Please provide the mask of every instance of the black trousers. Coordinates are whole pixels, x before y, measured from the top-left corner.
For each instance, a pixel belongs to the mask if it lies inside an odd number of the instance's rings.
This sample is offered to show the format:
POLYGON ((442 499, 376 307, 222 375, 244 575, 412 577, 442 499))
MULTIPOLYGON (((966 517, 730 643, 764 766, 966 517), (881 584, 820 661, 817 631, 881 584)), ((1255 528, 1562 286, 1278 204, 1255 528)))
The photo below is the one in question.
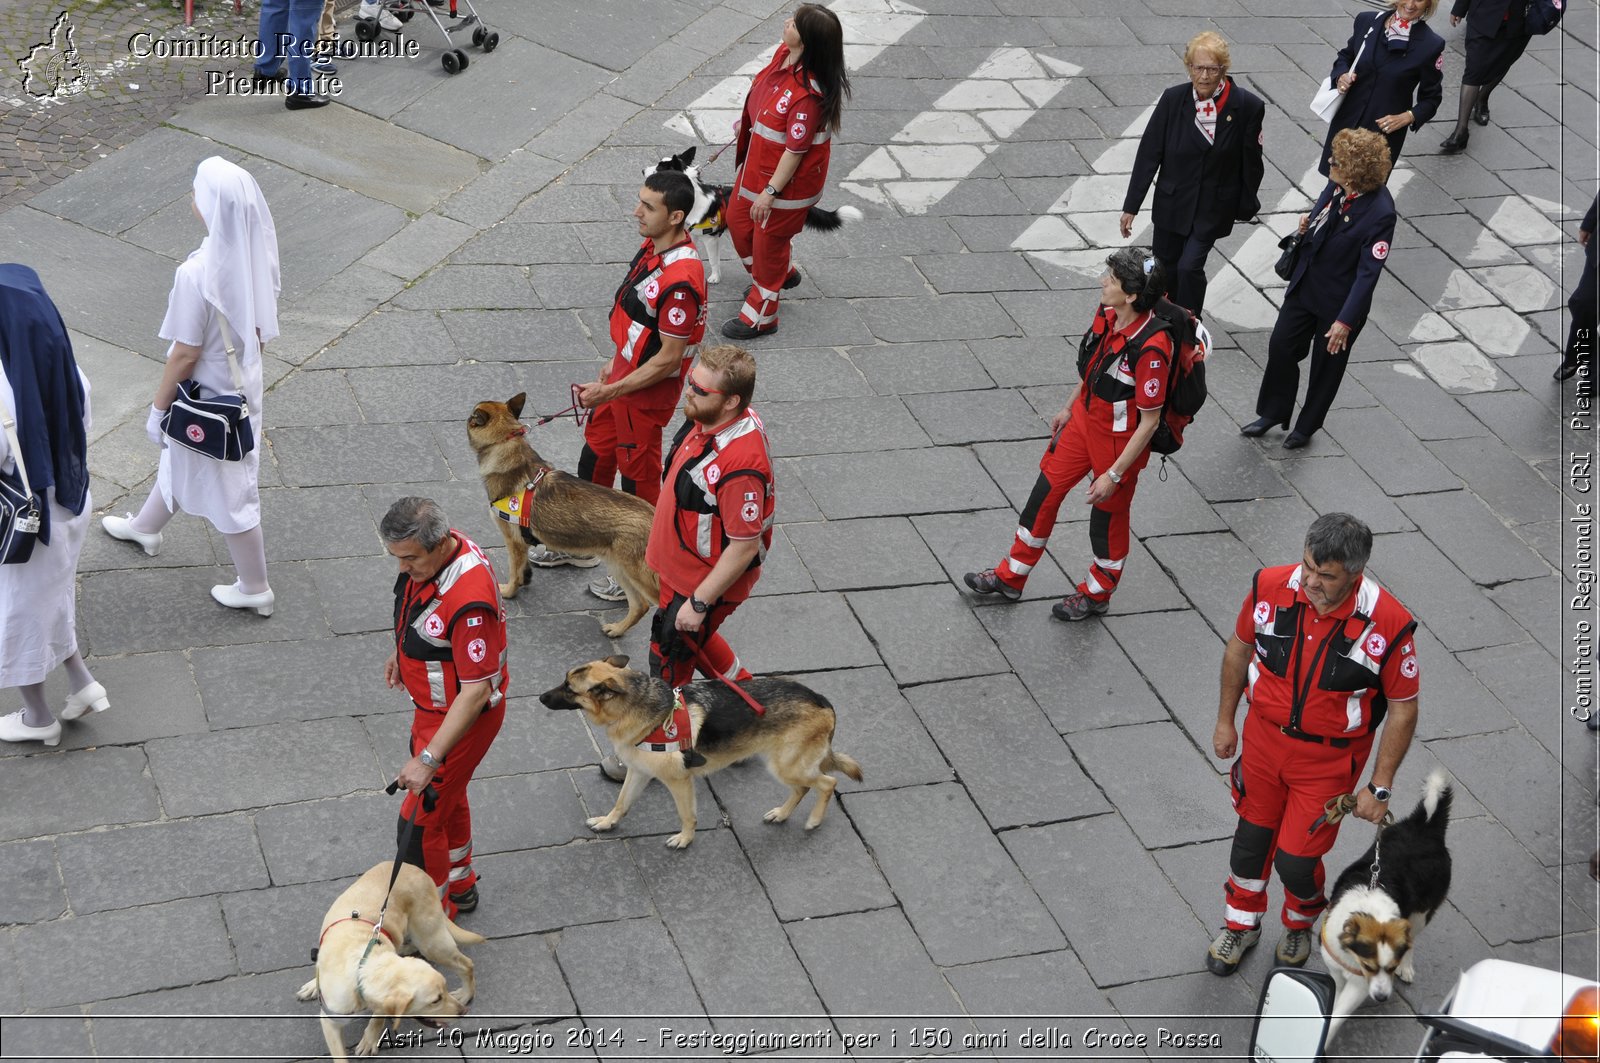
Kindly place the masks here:
POLYGON ((1156 227, 1152 231, 1152 251, 1167 272, 1169 300, 1188 309, 1198 317, 1202 311, 1207 285, 1205 266, 1215 241, 1156 227))
POLYGON ((1568 301, 1571 323, 1564 356, 1567 361, 1576 362, 1580 360, 1592 361, 1595 347, 1595 332, 1600 311, 1596 304, 1600 294, 1597 287, 1595 240, 1600 238, 1592 235, 1586 251, 1584 263, 1578 283, 1568 301))
MULTIPOLYGON (((1269 340, 1268 361, 1259 390, 1256 413, 1278 423, 1290 421, 1299 384, 1299 363, 1309 355, 1311 359, 1306 400, 1293 429, 1308 437, 1320 429, 1341 385, 1349 355, 1360 332, 1360 326, 1352 327, 1345 350, 1337 356, 1328 354, 1325 334, 1335 321, 1332 317, 1322 317, 1306 307, 1295 294, 1285 300, 1269 340)), ((1314 278, 1307 277, 1302 283, 1314 283, 1314 278)))

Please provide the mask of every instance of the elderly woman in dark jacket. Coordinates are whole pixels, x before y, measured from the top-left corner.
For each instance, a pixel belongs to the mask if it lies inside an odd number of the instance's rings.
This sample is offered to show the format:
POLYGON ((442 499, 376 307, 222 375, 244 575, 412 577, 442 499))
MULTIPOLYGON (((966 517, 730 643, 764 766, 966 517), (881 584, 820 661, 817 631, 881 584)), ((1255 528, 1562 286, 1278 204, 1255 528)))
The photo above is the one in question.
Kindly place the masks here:
POLYGON ((1356 16, 1352 36, 1337 56, 1329 75, 1345 97, 1330 125, 1318 171, 1329 176, 1329 160, 1335 135, 1345 129, 1373 129, 1386 137, 1391 166, 1398 159, 1408 131, 1418 129, 1435 115, 1442 99, 1444 39, 1424 22, 1435 10, 1439 0, 1389 0, 1390 11, 1364 12, 1356 16))
POLYGON ((1295 426, 1282 445, 1287 449, 1302 448, 1322 425, 1341 384, 1349 353, 1367 318, 1376 285, 1388 256, 1396 222, 1395 203, 1384 185, 1392 168, 1384 138, 1369 130, 1343 130, 1334 137, 1330 181, 1309 215, 1301 215, 1298 228, 1305 237, 1269 342, 1268 361, 1258 395, 1257 419, 1241 429, 1243 436, 1259 437, 1276 424, 1288 428, 1299 383, 1299 364, 1310 352, 1311 362, 1306 400, 1295 426))

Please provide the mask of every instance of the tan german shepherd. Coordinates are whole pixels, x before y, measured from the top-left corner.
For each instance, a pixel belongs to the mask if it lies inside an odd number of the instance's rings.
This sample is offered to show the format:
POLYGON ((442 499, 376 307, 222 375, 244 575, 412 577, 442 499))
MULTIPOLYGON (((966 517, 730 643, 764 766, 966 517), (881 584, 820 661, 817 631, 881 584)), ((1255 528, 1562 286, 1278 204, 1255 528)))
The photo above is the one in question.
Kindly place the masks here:
POLYGON ((811 789, 819 795, 804 828, 811 831, 821 824, 838 781, 829 772, 837 769, 855 781, 863 779, 858 761, 831 748, 836 713, 826 698, 793 680, 760 677, 739 684, 766 709, 760 716, 720 681, 693 682, 680 689, 691 721, 692 745, 707 761, 696 769, 686 769, 677 748, 652 750, 646 740, 673 715, 674 692, 665 682, 626 667, 629 658, 618 655, 572 668, 562 685, 541 694, 541 702, 553 710, 582 710, 607 733, 628 772, 615 805, 607 815, 586 820, 595 832, 610 831, 654 777, 673 794, 682 830, 667 840, 667 846, 681 850, 692 843, 697 820, 694 779, 757 755, 763 757, 770 772, 792 789, 788 801, 764 814, 767 823, 784 823, 811 789))
MULTIPOLYGON (((659 580, 644 558, 655 509, 643 499, 566 474, 552 467, 529 444, 519 419, 527 396, 521 392, 506 402, 480 401, 467 421, 467 432, 490 503, 523 493, 529 484, 535 484, 526 515, 533 536, 552 550, 600 557, 627 596, 628 613, 621 621, 602 624, 602 632, 613 639, 621 636, 658 604, 659 580)), ((503 599, 513 598, 527 581, 529 546, 519 525, 495 519, 510 554, 509 581, 498 588, 503 599)))

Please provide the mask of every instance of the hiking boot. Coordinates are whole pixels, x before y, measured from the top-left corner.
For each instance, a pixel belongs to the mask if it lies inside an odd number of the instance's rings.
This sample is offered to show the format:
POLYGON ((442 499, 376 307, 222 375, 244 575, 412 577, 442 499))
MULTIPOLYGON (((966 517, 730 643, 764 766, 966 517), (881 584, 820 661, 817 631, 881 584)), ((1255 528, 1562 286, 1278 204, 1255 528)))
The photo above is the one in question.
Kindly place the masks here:
POLYGON ((603 776, 614 782, 620 783, 624 781, 628 770, 613 753, 603 757, 599 765, 599 769, 603 776))
POLYGON ((1275 955, 1279 964, 1296 967, 1301 967, 1306 963, 1310 955, 1312 934, 1310 928, 1288 928, 1280 938, 1276 946, 1275 955))
POLYGON ((974 592, 985 595, 998 594, 1008 600, 1015 601, 1021 599, 1022 590, 1010 586, 999 579, 994 568, 978 572, 968 572, 963 577, 963 582, 974 592))
POLYGON ((1109 603, 1092 599, 1080 592, 1073 592, 1052 607, 1052 614, 1056 619, 1064 621, 1080 621, 1092 616, 1103 616, 1109 611, 1109 603))
POLYGON ((627 601, 627 595, 612 576, 607 575, 605 579, 593 581, 588 584, 588 589, 591 594, 600 599, 615 602, 627 601))
POLYGON ((600 558, 566 553, 551 550, 542 543, 530 548, 528 556, 529 563, 542 568, 550 568, 568 565, 579 568, 593 568, 600 564, 600 558))
POLYGON ((1211 973, 1224 977, 1234 973, 1246 952, 1258 943, 1261 932, 1259 928, 1244 931, 1225 927, 1209 947, 1205 962, 1206 967, 1211 973))
POLYGON ((477 908, 479 901, 478 891, 475 884, 461 892, 449 894, 449 899, 456 907, 458 914, 470 913, 477 908))

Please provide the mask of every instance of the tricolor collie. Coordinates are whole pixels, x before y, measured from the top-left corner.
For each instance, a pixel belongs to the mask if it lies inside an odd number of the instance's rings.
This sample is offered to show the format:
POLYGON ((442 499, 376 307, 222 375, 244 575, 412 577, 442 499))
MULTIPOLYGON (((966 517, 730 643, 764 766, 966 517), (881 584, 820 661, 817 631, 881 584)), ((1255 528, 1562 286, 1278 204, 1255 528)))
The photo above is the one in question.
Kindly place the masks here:
POLYGON ((1394 979, 1410 984, 1414 976, 1415 940, 1445 899, 1451 880, 1451 857, 1444 841, 1453 794, 1444 772, 1436 771, 1426 780, 1422 799, 1410 815, 1378 833, 1374 843, 1340 875, 1334 887, 1320 937, 1322 958, 1337 987, 1327 1039, 1367 997, 1382 1004, 1394 992, 1394 979), (1379 865, 1375 884, 1371 881, 1374 859, 1379 865))
MULTIPOLYGON (((708 283, 718 283, 720 279, 720 238, 727 229, 723 215, 732 192, 731 186, 706 184, 701 181, 698 167, 692 165, 697 148, 693 146, 678 154, 666 157, 643 171, 645 178, 658 171, 674 171, 684 173, 694 186, 695 202, 685 224, 706 256, 708 283)), ((805 228, 821 231, 834 231, 848 221, 859 221, 863 215, 857 208, 847 205, 832 212, 814 205, 808 208, 805 228)))

